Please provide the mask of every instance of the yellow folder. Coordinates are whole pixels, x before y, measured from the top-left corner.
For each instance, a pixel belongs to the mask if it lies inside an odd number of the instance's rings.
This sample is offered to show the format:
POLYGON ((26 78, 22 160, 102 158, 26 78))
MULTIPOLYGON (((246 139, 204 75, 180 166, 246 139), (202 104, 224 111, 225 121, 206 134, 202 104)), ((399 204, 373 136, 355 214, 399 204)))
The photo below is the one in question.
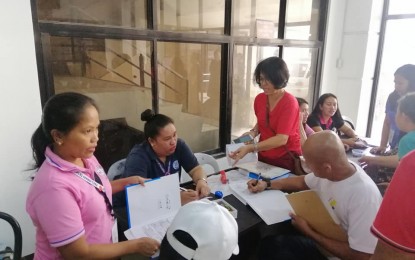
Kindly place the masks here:
POLYGON ((316 192, 311 190, 310 190, 287 194, 286 197, 290 203, 296 215, 301 217, 306 220, 311 227, 318 232, 332 239, 345 242, 348 241, 348 237, 344 229, 340 225, 335 222, 325 206, 316 192))

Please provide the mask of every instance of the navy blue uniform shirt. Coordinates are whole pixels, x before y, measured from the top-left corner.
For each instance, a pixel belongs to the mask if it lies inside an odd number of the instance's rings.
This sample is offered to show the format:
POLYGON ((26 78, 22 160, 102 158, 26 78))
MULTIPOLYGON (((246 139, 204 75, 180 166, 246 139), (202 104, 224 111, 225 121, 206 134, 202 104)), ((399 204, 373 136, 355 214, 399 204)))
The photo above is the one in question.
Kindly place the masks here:
MULTIPOLYGON (((133 176, 139 176, 152 179, 161 177, 170 174, 178 173, 180 179, 181 173, 181 167, 188 173, 197 166, 199 165, 197 159, 193 153, 183 140, 179 138, 177 141, 175 153, 167 157, 165 163, 159 160, 147 140, 140 144, 136 144, 132 149, 126 159, 125 168, 122 178, 133 176)), ((113 202, 115 207, 125 206, 125 191, 117 193, 113 198, 113 202)))

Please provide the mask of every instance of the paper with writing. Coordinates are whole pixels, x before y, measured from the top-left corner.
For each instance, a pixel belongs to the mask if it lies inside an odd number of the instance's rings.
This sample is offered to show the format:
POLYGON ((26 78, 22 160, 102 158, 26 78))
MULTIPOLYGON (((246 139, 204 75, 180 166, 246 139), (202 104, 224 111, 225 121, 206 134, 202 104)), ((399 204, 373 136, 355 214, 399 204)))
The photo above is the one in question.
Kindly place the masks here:
POLYGON ((262 218, 267 225, 269 225, 281 222, 290 219, 289 213, 294 211, 286 198, 284 193, 280 191, 276 190, 269 190, 257 193, 250 192, 247 188, 247 184, 237 183, 231 183, 230 187, 233 193, 242 203, 250 205, 253 210, 262 218))
POLYGON ((130 186, 126 188, 127 200, 127 206, 130 229, 125 232, 127 238, 137 238, 145 236, 148 236, 160 241, 164 236, 171 221, 178 211, 181 205, 178 174, 173 174, 145 183, 145 187, 138 185, 130 186))

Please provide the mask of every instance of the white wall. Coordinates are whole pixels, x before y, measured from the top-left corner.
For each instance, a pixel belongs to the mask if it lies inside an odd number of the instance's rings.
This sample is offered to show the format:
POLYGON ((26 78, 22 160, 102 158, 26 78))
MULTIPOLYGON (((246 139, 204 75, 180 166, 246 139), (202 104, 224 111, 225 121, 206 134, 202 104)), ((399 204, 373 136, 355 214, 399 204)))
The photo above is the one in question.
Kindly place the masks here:
POLYGON ((358 134, 363 136, 366 132, 371 92, 372 88, 372 78, 374 74, 374 68, 378 43, 378 34, 380 30, 380 23, 383 0, 369 0, 365 1, 357 0, 330 0, 325 51, 323 65, 322 85, 321 94, 331 92, 337 96, 339 100, 339 106, 342 114, 350 117, 355 122, 358 134))
MULTIPOLYGON (((25 211, 25 200, 29 185, 28 177, 30 172, 25 170, 30 167, 31 158, 30 139, 32 133, 40 122, 41 109, 35 52, 30 1, 26 0, 15 0, 11 1, 2 1, 0 5, 0 83, 1 92, 0 99, 1 104, 0 115, 0 193, 0 210, 13 215, 21 225, 23 232, 23 256, 34 252, 34 228, 25 211)), ((0 241, 12 246, 14 241, 11 228, 3 223, 0 226, 0 241)))

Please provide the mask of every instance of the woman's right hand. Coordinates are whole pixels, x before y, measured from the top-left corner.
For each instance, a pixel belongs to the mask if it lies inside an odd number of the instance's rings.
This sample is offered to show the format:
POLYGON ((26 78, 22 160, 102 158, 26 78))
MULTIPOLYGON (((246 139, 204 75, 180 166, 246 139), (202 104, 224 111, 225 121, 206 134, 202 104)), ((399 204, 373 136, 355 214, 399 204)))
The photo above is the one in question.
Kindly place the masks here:
POLYGON ((370 153, 378 155, 383 153, 385 152, 387 148, 383 146, 378 146, 380 147, 375 147, 370 150, 370 153))
POLYGON ((151 256, 155 254, 159 249, 160 248, 160 244, 157 240, 147 237, 142 237, 144 238, 135 239, 136 244, 136 248, 135 252, 146 256, 151 256))
POLYGON ((182 191, 180 192, 181 200, 181 204, 182 206, 192 201, 198 200, 199 198, 198 193, 196 191, 192 190, 188 190, 186 191, 182 191))
POLYGON ((235 161, 233 165, 233 166, 248 153, 250 152, 250 146, 253 146, 251 145, 245 145, 238 148, 238 149, 234 151, 229 153, 229 157, 235 161))

